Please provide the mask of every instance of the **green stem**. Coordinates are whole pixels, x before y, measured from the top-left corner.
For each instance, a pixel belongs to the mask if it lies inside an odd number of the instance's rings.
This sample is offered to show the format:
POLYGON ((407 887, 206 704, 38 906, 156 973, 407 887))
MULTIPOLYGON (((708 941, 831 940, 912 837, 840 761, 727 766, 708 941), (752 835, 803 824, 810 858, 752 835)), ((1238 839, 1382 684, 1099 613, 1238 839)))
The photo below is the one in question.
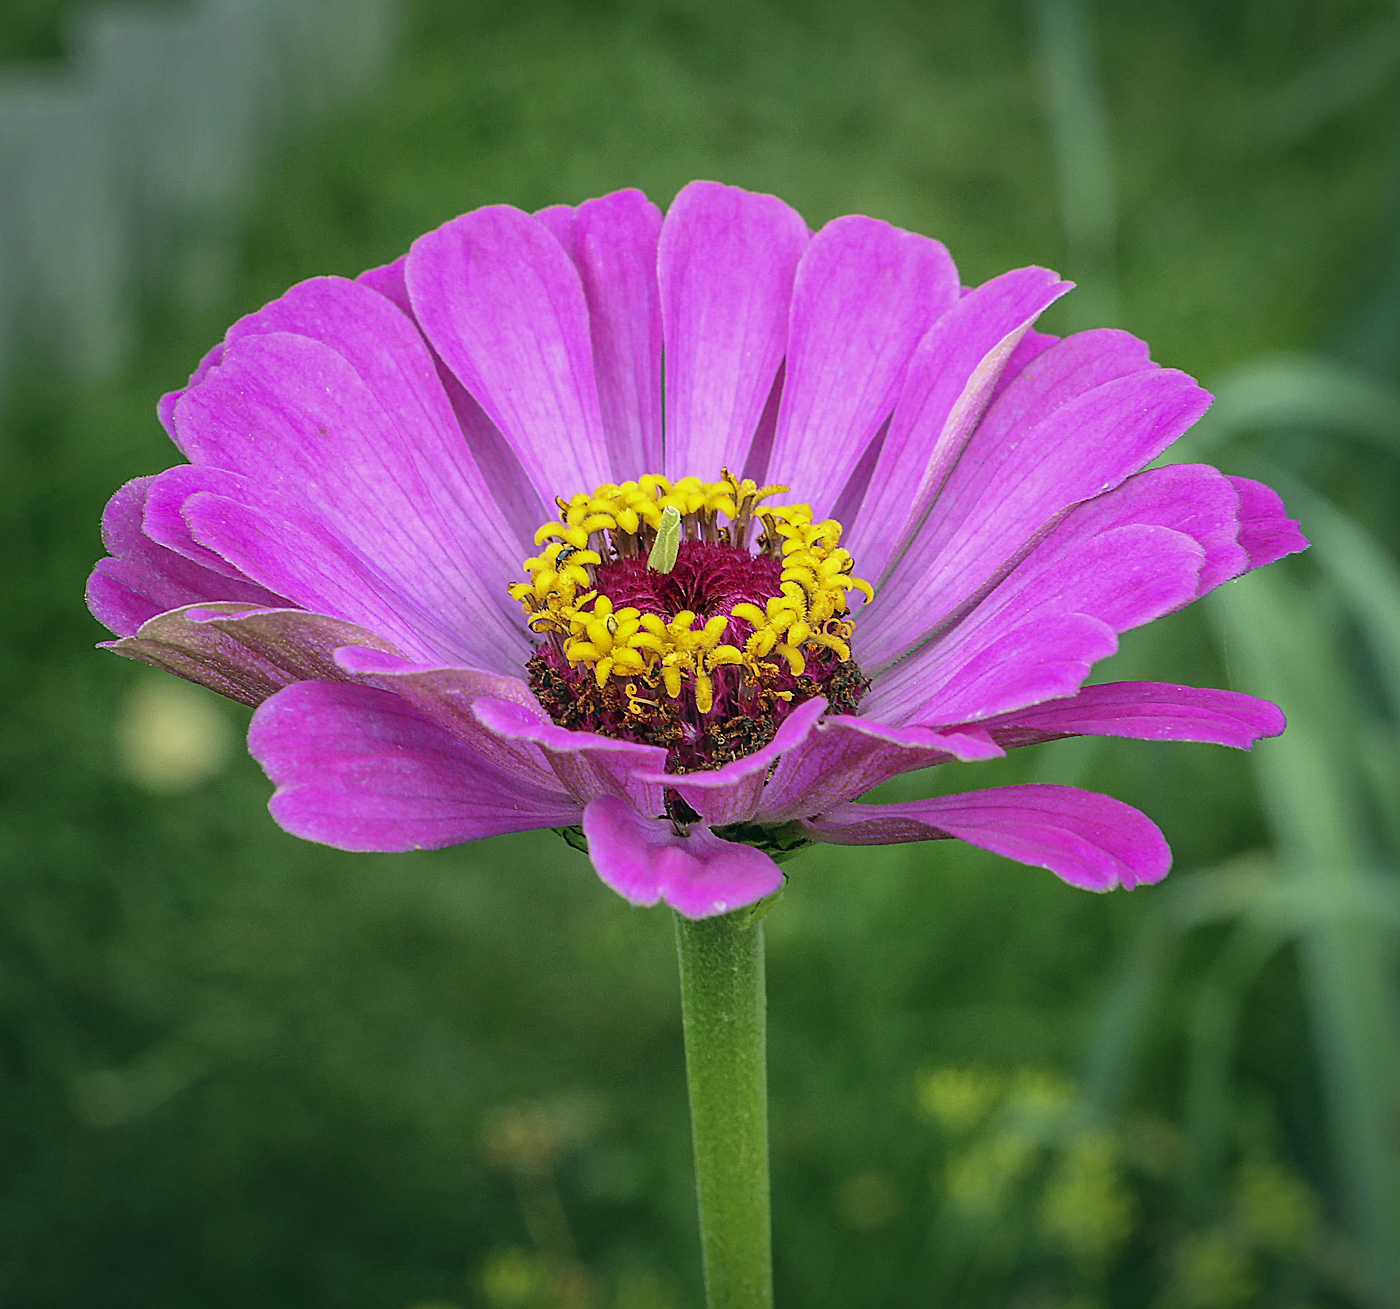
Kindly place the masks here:
POLYGON ((763 926, 747 911, 696 921, 676 916, 687 1074, 695 1158, 706 1299, 709 1309, 770 1309, 773 1303, 768 1167, 764 954, 763 926))

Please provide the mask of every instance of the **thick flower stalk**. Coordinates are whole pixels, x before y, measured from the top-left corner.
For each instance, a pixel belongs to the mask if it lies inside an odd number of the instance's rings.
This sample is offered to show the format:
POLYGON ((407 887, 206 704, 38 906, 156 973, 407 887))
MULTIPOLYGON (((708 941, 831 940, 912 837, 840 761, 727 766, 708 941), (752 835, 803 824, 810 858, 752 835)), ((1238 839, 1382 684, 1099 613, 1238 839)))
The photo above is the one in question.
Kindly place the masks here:
POLYGON ((779 199, 695 182, 662 214, 635 190, 531 216, 502 205, 471 212, 422 237, 406 256, 354 279, 314 278, 236 324, 159 412, 187 463, 126 485, 109 504, 89 603, 119 639, 110 646, 257 707, 249 745, 276 785, 271 812, 288 831, 349 850, 408 850, 543 826, 583 839, 601 879, 638 905, 664 901, 692 919, 728 912, 770 895, 783 881, 775 858, 811 841, 856 844, 959 838, 1097 890, 1159 880, 1170 855, 1153 823, 1114 799, 1062 786, 1012 786, 886 806, 854 801, 896 773, 1080 733, 1247 745, 1283 727, 1275 707, 1243 694, 1154 683, 1084 684, 1119 635, 1305 543, 1271 490, 1199 465, 1144 469, 1204 412, 1209 396, 1122 331, 1088 331, 1057 341, 1031 325, 1070 286, 1042 268, 1018 269, 968 291, 941 244, 859 215, 837 219, 815 233, 779 199))

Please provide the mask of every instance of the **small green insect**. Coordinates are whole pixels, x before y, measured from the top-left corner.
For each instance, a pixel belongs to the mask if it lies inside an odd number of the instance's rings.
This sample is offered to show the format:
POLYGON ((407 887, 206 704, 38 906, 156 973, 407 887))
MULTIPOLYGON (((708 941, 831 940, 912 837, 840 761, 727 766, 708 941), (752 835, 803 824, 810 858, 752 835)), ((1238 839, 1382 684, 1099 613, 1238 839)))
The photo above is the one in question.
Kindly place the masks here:
POLYGON ((677 561, 680 542, 681 514, 673 504, 663 508, 661 521, 657 529, 655 541, 648 557, 648 568, 663 574, 670 573, 674 568, 677 561))

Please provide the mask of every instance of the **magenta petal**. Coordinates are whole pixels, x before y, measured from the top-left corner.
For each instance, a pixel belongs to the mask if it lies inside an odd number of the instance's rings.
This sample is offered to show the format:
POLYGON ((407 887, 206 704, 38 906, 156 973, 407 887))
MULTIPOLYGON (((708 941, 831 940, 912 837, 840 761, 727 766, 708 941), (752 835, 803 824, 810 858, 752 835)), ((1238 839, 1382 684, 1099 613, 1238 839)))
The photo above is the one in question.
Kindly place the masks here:
POLYGON ((391 693, 405 701, 423 717, 437 724, 487 763, 533 787, 553 792, 559 789, 560 779, 547 754, 529 741, 507 738, 483 726, 474 710, 483 700, 506 701, 538 714, 537 702, 521 679, 473 669, 414 664, 377 649, 357 645, 341 647, 333 653, 338 675, 391 693))
POLYGON ((958 650, 956 663, 950 655, 940 666, 934 653, 914 655, 880 678, 862 706, 863 713, 887 723, 960 724, 1043 701, 1071 696, 1082 686, 1095 663, 1114 654, 1119 646, 1114 628, 1099 618, 1084 614, 1070 614, 1034 619, 1005 631, 1000 627, 982 631, 979 644, 958 650))
POLYGON ((1062 338, 1032 329, 1024 334, 1010 355, 992 392, 991 403, 995 402, 1032 362, 1052 346, 1056 345, 1062 338))
POLYGON ((188 389, 198 383, 221 359, 226 345, 221 341, 208 350, 200 361, 185 387, 178 388, 161 396, 157 406, 158 417, 171 440, 183 452, 175 418, 175 412, 180 400, 188 389))
POLYGON ((623 190, 585 203, 577 209, 566 246, 578 270, 587 302, 601 416, 615 481, 624 481, 662 470, 662 332, 657 267, 657 250, 662 220, 660 210, 638 190, 623 190))
MULTIPOLYGON (((408 655, 424 659, 450 658, 457 662, 477 663, 474 653, 484 654, 486 662, 519 666, 519 658, 466 645, 444 627, 437 612, 401 592, 370 563, 311 516, 255 482, 243 481, 235 496, 202 491, 186 497, 179 511, 197 545, 211 550, 298 606, 376 631, 408 655)), ((239 481, 234 476, 213 468, 196 471, 212 481, 239 481)))
POLYGON ((142 529, 148 494, 155 479, 146 476, 127 483, 114 494, 104 510, 102 529, 104 544, 113 557, 99 561, 89 580, 87 594, 88 605, 95 617, 119 637, 129 637, 156 615, 191 604, 209 601, 234 601, 252 605, 280 607, 287 601, 225 565, 213 568, 165 547, 148 537, 142 529))
MULTIPOLYGON (((1023 556, 1061 512, 1114 487, 1169 445, 1204 412, 1210 397, 1184 374, 1152 367, 1101 385, 1062 406, 1029 431, 1009 433, 1003 442, 983 443, 981 429, 975 434, 925 523, 861 620, 858 656, 868 673, 887 666, 1023 556)), ((1041 356, 1026 375, 1070 343, 1064 341, 1041 356)), ((1011 403, 1018 388, 1010 388, 1000 404, 1011 403)))
POLYGON ((955 838, 1029 865, 1046 868, 1073 885, 1096 891, 1154 883, 1166 876, 1171 864, 1170 851, 1158 827, 1139 811, 1108 796, 1064 786, 1021 785, 891 805, 849 805, 802 825, 814 839, 834 844, 869 845, 955 838))
POLYGON ((825 518, 876 431, 894 407, 896 391, 915 346, 931 325, 958 301, 958 273, 942 244, 863 216, 845 216, 826 225, 808 245, 796 272, 787 347, 785 384, 772 453, 763 480, 793 486, 799 499, 811 502, 814 519, 825 518))
POLYGON ((599 407, 586 301, 578 273, 561 245, 541 222, 510 206, 493 206, 469 213, 416 240, 409 254, 405 276, 415 315, 435 350, 510 443, 544 503, 613 480, 599 407))
POLYGON ((552 233, 572 259, 575 257, 576 247, 577 211, 572 205, 557 204, 535 211, 533 217, 552 233))
MULTIPOLYGON (((433 619, 430 625, 460 635, 451 648, 497 665, 517 664, 526 644, 505 587, 501 551, 486 554, 479 531, 469 523, 468 504, 453 498, 458 483, 428 445, 409 437, 342 355, 320 342, 291 333, 266 333, 233 340, 218 367, 180 401, 176 419, 194 462, 242 475, 253 485, 305 505, 300 517, 313 517, 433 619)), ((398 316, 382 298, 361 287, 360 293, 398 316)))
POLYGON ((933 325, 913 355, 865 500, 845 537, 863 575, 874 581, 882 577, 896 558, 903 542, 917 529, 983 413, 1000 375, 1034 318, 1072 287, 1048 270, 1032 267, 1009 272, 970 292, 933 325))
POLYGON ((519 541, 507 524, 463 437, 438 374, 433 355, 412 318, 380 288, 394 275, 386 270, 379 278, 365 277, 356 282, 336 277, 313 278, 294 286, 275 301, 235 323, 225 338, 228 345, 245 337, 282 331, 315 339, 342 355, 397 427, 395 446, 412 451, 412 464, 429 471, 425 489, 435 511, 483 575, 498 582, 515 580, 519 564, 519 541))
POLYGON ((790 302, 797 265, 810 237, 801 216, 777 198, 708 182, 692 182, 677 195, 665 219, 659 243, 658 266, 665 347, 665 473, 714 480, 726 466, 736 473, 746 465, 746 456, 785 350, 790 302))
POLYGON ((484 698, 473 703, 472 710, 479 722, 497 737, 536 745, 546 754, 563 785, 583 804, 605 794, 624 798, 629 806, 645 814, 659 815, 665 811, 663 788, 653 777, 663 769, 666 752, 659 747, 618 740, 593 733, 558 727, 540 714, 538 708, 528 708, 516 702, 484 698))
POLYGON ((1248 558, 1237 543, 1239 496, 1229 478, 1205 466, 1180 465, 1151 470, 1128 479, 1117 489, 1073 508, 989 595, 971 595, 961 626, 907 657, 882 677, 866 711, 896 721, 948 721, 942 700, 933 718, 915 704, 932 703, 932 690, 955 663, 979 659, 977 648, 986 648, 990 623, 1000 630, 1022 625, 1032 605, 1048 615, 1070 611, 1093 615, 1121 632, 1196 598, 1246 568, 1248 558), (1188 549, 1172 536, 1194 540, 1199 552, 1188 549))
POLYGON ((1266 700, 1233 691, 1148 682, 1127 682, 1088 686, 1070 698, 1052 701, 989 719, 981 724, 999 744, 1009 748, 1074 735, 1093 735, 1163 741, 1193 741, 1249 749, 1259 739, 1276 736, 1285 729, 1285 717, 1278 707, 1266 700))
POLYGON ((850 715, 825 718, 794 748, 783 755, 763 791, 755 821, 774 826, 827 811, 904 772, 959 760, 987 760, 1005 753, 978 724, 942 731, 920 727, 898 728, 850 715))
MULTIPOLYGON (((1035 665, 1052 646, 1037 630, 1069 617, 1090 618, 1118 633, 1143 624, 1190 602, 1195 596, 1205 552, 1188 535, 1160 526, 1132 524, 1110 529, 1079 543, 1064 555, 1053 554, 1043 566, 1034 553, 956 629, 905 659, 881 678, 865 712, 894 722, 955 723, 1031 703, 1006 698, 1023 668, 1035 665)), ((1092 663, 1101 640, 1093 628, 1084 628, 1083 660, 1092 663)), ((1066 651, 1062 647, 1054 656, 1062 662, 1066 651)))
POLYGON ((665 774, 659 768, 647 778, 660 786, 670 786, 712 827, 748 821, 757 811, 768 774, 775 761, 791 751, 800 749, 826 707, 826 701, 819 697, 803 703, 785 719, 768 745, 718 768, 683 775, 665 774))
POLYGON ((1281 498, 1270 488, 1256 481, 1238 476, 1230 478, 1240 496, 1239 527, 1239 543, 1248 555, 1248 568, 1252 570, 1307 548, 1309 543, 1299 529, 1298 523, 1288 517, 1281 498))
POLYGON ((783 883, 782 872, 768 855, 752 847, 722 840, 701 824, 692 825, 686 835, 678 835, 670 820, 645 818, 616 796, 603 796, 589 803, 582 820, 592 862, 602 880, 630 903, 647 906, 663 901, 688 918, 697 919, 726 913, 754 903, 777 891, 783 883))
MULTIPOLYGON (((457 424, 486 485, 490 488, 499 512, 512 533, 517 546, 533 546, 533 533, 552 514, 552 500, 541 497, 529 480, 520 461, 509 442, 424 339, 424 346, 430 353, 457 424)), ((388 298, 422 333, 414 314, 405 279, 408 256, 404 255, 387 265, 365 271, 355 280, 388 298)))
POLYGON ((465 745, 396 696, 371 687, 335 682, 299 682, 267 700, 255 713, 249 736, 249 749, 278 788, 269 805, 274 819, 291 834, 349 851, 400 851, 447 846, 502 833, 578 823, 579 805, 563 793, 534 788, 481 760, 465 745))

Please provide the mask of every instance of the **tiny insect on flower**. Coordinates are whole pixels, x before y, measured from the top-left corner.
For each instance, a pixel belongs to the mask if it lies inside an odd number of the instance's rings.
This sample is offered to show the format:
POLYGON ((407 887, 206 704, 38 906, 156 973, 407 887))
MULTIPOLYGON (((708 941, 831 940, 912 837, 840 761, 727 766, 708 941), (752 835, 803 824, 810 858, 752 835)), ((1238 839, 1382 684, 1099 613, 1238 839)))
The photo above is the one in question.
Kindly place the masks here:
POLYGON ((648 556, 648 568, 659 573, 668 574, 672 572, 677 562, 681 537, 681 513, 674 504, 663 507, 660 523, 657 526, 654 541, 648 556))

